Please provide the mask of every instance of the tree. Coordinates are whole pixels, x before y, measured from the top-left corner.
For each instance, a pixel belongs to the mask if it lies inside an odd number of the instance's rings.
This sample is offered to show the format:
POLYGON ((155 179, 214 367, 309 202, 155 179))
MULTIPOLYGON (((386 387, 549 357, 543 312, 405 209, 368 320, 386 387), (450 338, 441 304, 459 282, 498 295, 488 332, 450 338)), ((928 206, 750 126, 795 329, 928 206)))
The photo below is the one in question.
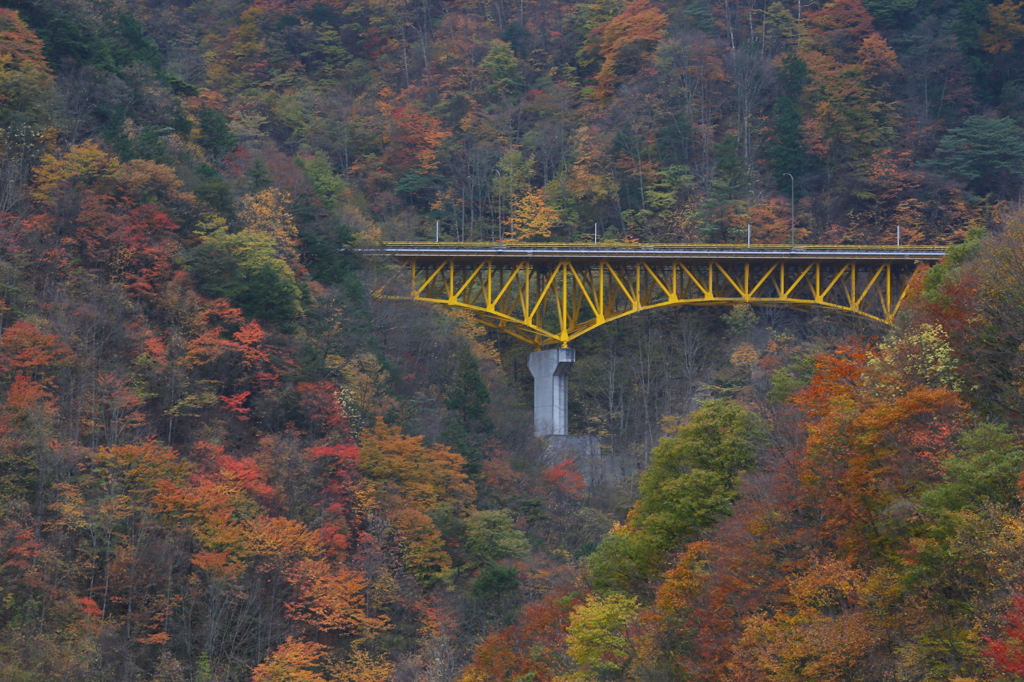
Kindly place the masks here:
POLYGON ((429 585, 445 577, 452 566, 451 558, 445 551, 442 535, 429 513, 444 510, 457 516, 463 516, 475 498, 475 489, 464 472, 464 458, 442 445, 424 446, 422 436, 405 436, 399 427, 389 427, 379 418, 375 427, 361 434, 359 468, 369 481, 373 506, 368 509, 380 514, 389 521, 399 542, 407 569, 423 583, 429 585))
POLYGON ((382 159, 385 172, 399 178, 404 174, 416 174, 422 176, 432 173, 437 167, 442 144, 451 136, 440 120, 423 110, 419 105, 402 103, 390 90, 385 89, 378 104, 379 113, 386 119, 385 146, 382 159))
POLYGON ((1014 212, 1005 217, 1002 232, 987 235, 980 229, 971 231, 965 244, 951 248, 947 262, 933 268, 924 278, 922 297, 913 305, 919 321, 941 325, 952 347, 956 372, 970 389, 964 396, 979 413, 987 417, 999 417, 1020 411, 1024 405, 1024 393, 1018 389, 1024 379, 1024 364, 1020 360, 1020 349, 1024 341, 1024 335, 1018 332, 1024 322, 1024 307, 1019 293, 1024 290, 1024 258, 1021 253, 1024 242, 1024 214, 1014 212))
POLYGON ((513 222, 513 207, 517 205, 520 199, 530 191, 529 180, 533 173, 535 160, 533 156, 525 157, 521 151, 513 148, 505 152, 498 162, 493 184, 498 206, 499 228, 504 235, 517 231, 517 227, 513 222), (511 225, 509 230, 504 229, 506 224, 511 225))
POLYGON ((1005 615, 1005 624, 1003 628, 1002 637, 988 639, 985 655, 993 660, 1001 673, 1018 677, 1024 674, 1024 596, 1018 594, 1013 597, 1012 606, 1005 615))
POLYGON ((637 73, 642 67, 647 56, 665 34, 668 18, 663 11, 648 0, 634 0, 625 6, 621 13, 594 29, 588 37, 593 42, 597 52, 604 60, 597 76, 598 96, 605 97, 610 96, 622 76, 637 73))
POLYGON ((354 648, 346 661, 337 663, 329 668, 335 682, 376 682, 393 678, 395 671, 395 665, 389 661, 385 655, 373 656, 369 653, 359 648, 354 648))
POLYGON ((480 66, 489 77, 491 81, 488 87, 489 94, 498 99, 502 99, 518 92, 522 86, 522 79, 519 73, 519 63, 508 42, 496 39, 491 41, 488 52, 480 62, 480 66))
POLYGON ((451 382, 445 402, 447 409, 461 411, 465 424, 486 432, 493 428, 487 411, 490 401, 490 394, 481 376, 479 365, 468 349, 462 349, 459 353, 455 379, 451 382))
POLYGON ((987 52, 994 53, 1007 52, 1013 50, 1015 43, 1024 37, 1024 24, 1020 19, 1020 13, 1024 3, 1005 1, 1000 4, 990 4, 988 7, 989 29, 985 30, 980 33, 981 44, 987 52))
POLYGON ((202 106, 195 111, 195 118, 199 124, 198 141, 201 146, 206 149, 216 158, 222 157, 238 148, 238 138, 231 132, 228 122, 228 117, 216 108, 208 106, 202 106))
POLYGON ((211 296, 221 296, 231 299, 249 315, 271 322, 286 322, 303 315, 302 293, 293 270, 285 260, 278 256, 278 243, 272 235, 249 231, 232 234, 221 226, 203 238, 202 242, 186 254, 186 265, 198 281, 200 287, 211 296))
POLYGON ((806 573, 790 576, 785 606, 771 614, 756 614, 743 621, 743 632, 732 655, 729 672, 743 679, 757 681, 835 680, 874 677, 877 672, 873 664, 884 634, 884 625, 874 619, 869 605, 873 599, 876 604, 885 598, 881 595, 872 595, 865 574, 846 563, 827 558, 813 564, 806 573))
POLYGON ((41 162, 34 175, 34 187, 31 195, 33 199, 45 205, 53 205, 57 200, 59 193, 88 186, 97 194, 109 195, 113 176, 120 165, 119 161, 102 150, 94 142, 87 142, 72 147, 60 158, 48 153, 41 156, 41 162))
POLYGON ((634 655, 634 649, 626 630, 636 615, 639 608, 635 599, 615 592, 604 596, 590 595, 584 604, 577 606, 572 612, 566 638, 568 654, 579 666, 599 679, 622 672, 629 664, 634 655))
POLYGON ((966 404, 948 388, 912 385, 894 389, 887 387, 884 368, 877 388, 864 350, 851 346, 818 357, 817 372, 809 386, 796 395, 795 402, 804 407, 810 420, 800 478, 804 482, 803 502, 821 516, 822 524, 841 553, 839 558, 879 556, 902 544, 904 539, 887 525, 899 522, 884 512, 898 498, 919 494, 925 486, 938 482, 942 461, 948 457, 965 418, 966 404))
POLYGON ((808 82, 805 97, 810 111, 804 122, 803 131, 809 152, 825 161, 827 170, 834 173, 847 166, 861 172, 865 161, 892 142, 897 119, 888 88, 891 76, 899 70, 897 56, 882 37, 872 29, 870 16, 859 0, 834 0, 817 11, 807 13, 807 37, 799 54, 807 66, 808 82))
POLYGON ((508 558, 521 558, 529 554, 530 546, 525 534, 514 527, 511 513, 507 510, 502 509, 472 512, 466 520, 466 549, 475 556, 480 563, 484 565, 508 558))
POLYGON ((770 142, 767 151, 768 158, 775 177, 778 189, 784 192, 790 189, 790 181, 787 172, 799 180, 804 171, 807 159, 802 130, 802 118, 797 104, 804 90, 807 77, 807 64, 794 52, 789 52, 781 58, 781 76, 784 92, 774 103, 770 142))
POLYGON ((0 145, 0 151, 10 154, 20 137, 29 137, 39 133, 43 125, 48 124, 54 96, 54 78, 43 52, 43 43, 13 9, 0 9, 0 145))
POLYGON ((292 619, 307 623, 318 630, 365 636, 386 626, 387 617, 369 617, 365 596, 367 581, 362 574, 342 566, 332 567, 327 561, 307 559, 297 562, 287 573, 288 579, 295 592, 295 598, 285 603, 285 611, 292 619))
POLYGON ((310 669, 321 667, 320 660, 324 655, 326 647, 321 644, 296 639, 288 636, 283 644, 279 646, 259 665, 253 671, 252 682, 327 682, 326 678, 310 669))
POLYGON ((475 496, 474 487, 462 470, 462 457, 441 445, 427 446, 423 444, 424 436, 405 436, 399 427, 388 426, 380 418, 373 429, 363 432, 360 438, 360 470, 369 478, 377 483, 377 491, 380 496, 398 495, 411 507, 427 512, 440 504, 450 504, 457 508, 464 508, 471 504, 475 496))
POLYGON ((626 525, 615 530, 608 536, 590 559, 594 582, 599 588, 636 589, 638 580, 653 578, 667 555, 689 536, 728 513, 737 492, 737 475, 753 465, 764 438, 764 428, 757 416, 735 403, 714 399, 703 404, 674 435, 664 438, 651 453, 651 463, 639 482, 639 498, 629 513, 626 525))
POLYGON ((991 424, 982 424, 960 435, 957 452, 941 462, 944 481, 921 495, 921 502, 928 509, 957 511, 966 507, 975 507, 988 501, 1000 504, 1014 504, 1018 491, 1018 481, 1024 468, 1024 448, 1018 438, 1001 425, 991 424))
POLYGON ((537 190, 531 190, 515 203, 511 222, 513 231, 510 235, 510 241, 529 241, 550 238, 553 229, 559 222, 558 212, 546 205, 543 193, 537 190))
POLYGON ((294 269, 299 267, 298 247, 299 243, 298 233, 294 218, 288 210, 289 197, 277 189, 269 188, 243 198, 238 215, 243 227, 243 232, 268 236, 273 240, 276 256, 286 261, 294 269))
POLYGON ((581 595, 555 592, 523 607, 522 612, 516 623, 491 634, 475 649, 472 662, 466 669, 460 682, 478 682, 551 679, 570 670, 571 660, 565 654, 566 631, 572 611, 584 601, 581 595))
POLYGON ((967 119, 962 126, 951 130, 940 140, 935 159, 930 162, 930 167, 947 176, 965 183, 968 188, 980 195, 993 193, 1001 197, 1014 196, 1024 179, 1024 131, 1017 122, 1008 117, 998 119, 982 116, 974 116, 967 119))

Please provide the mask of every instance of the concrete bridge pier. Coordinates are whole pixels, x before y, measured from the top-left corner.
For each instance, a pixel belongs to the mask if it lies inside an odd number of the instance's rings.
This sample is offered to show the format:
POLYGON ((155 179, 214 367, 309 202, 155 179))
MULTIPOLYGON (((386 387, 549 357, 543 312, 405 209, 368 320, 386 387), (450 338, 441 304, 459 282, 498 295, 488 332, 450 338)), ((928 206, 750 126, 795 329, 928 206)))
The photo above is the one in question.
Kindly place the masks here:
POLYGON ((528 357, 528 367, 534 379, 534 414, 535 436, 543 438, 568 435, 568 373, 575 360, 575 349, 559 348, 550 350, 533 352, 528 357))

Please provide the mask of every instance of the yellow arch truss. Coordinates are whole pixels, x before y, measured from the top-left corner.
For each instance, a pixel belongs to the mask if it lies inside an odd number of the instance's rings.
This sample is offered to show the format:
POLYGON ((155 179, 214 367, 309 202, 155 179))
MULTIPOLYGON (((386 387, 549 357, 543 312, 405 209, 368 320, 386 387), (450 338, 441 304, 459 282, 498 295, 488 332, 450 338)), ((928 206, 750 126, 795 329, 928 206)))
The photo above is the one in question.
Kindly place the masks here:
POLYGON ((641 311, 665 306, 741 304, 829 308, 890 325, 905 298, 910 277, 919 261, 939 260, 942 250, 912 253, 877 249, 861 252, 834 249, 820 254, 812 250, 770 252, 733 249, 712 254, 710 249, 696 249, 697 253, 673 258, 671 253, 586 253, 582 255, 542 249, 412 249, 410 254, 390 245, 387 251, 401 259, 411 271, 413 282, 410 298, 471 310, 483 322, 539 348, 556 343, 566 348, 571 341, 603 324, 641 311))

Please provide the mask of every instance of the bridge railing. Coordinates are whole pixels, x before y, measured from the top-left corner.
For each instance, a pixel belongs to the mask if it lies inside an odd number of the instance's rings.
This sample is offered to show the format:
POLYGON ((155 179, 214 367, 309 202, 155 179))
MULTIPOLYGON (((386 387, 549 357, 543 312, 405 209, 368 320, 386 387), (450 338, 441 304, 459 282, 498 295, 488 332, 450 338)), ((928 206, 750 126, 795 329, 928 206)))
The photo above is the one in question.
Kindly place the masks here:
POLYGON ((716 256, 736 259, 784 257, 798 259, 841 258, 884 259, 939 261, 946 251, 944 246, 829 245, 816 245, 760 244, 756 245, 708 244, 559 243, 433 242, 385 242, 381 246, 358 249, 361 253, 387 255, 401 258, 439 256, 458 258, 472 258, 487 257, 504 259, 521 257, 540 258, 671 258, 716 256))

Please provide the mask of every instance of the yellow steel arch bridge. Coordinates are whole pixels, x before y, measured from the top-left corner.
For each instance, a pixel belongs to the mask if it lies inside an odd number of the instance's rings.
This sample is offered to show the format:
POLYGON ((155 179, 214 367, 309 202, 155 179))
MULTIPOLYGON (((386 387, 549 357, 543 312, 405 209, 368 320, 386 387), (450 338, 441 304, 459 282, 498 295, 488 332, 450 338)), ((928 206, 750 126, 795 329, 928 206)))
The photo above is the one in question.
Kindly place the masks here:
POLYGON ((685 305, 733 305, 743 303, 801 308, 825 307, 890 325, 905 297, 909 280, 918 264, 938 262, 944 255, 944 247, 676 245, 534 244, 459 244, 412 242, 389 242, 376 249, 360 249, 364 253, 375 253, 399 260, 412 274, 412 289, 407 298, 452 306, 473 312, 482 322, 529 343, 537 349, 556 344, 565 348, 576 338, 608 322, 651 308, 685 305))

